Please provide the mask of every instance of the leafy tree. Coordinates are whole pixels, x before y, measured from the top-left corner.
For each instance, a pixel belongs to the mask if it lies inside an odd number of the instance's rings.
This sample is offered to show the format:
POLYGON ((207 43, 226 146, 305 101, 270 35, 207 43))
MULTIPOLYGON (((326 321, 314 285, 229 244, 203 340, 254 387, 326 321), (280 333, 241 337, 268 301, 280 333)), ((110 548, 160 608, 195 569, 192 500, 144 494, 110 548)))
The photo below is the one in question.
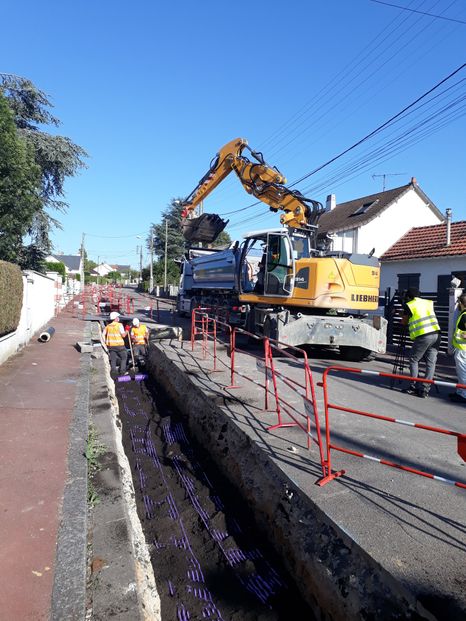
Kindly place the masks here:
POLYGON ((230 246, 232 240, 229 234, 226 230, 223 230, 217 238, 210 246, 214 248, 220 247, 224 247, 226 248, 230 246))
POLYGON ((29 257, 23 245, 23 238, 29 231, 36 213, 41 209, 40 186, 40 168, 34 161, 34 154, 30 145, 19 135, 14 122, 13 114, 9 107, 6 99, 0 91, 0 259, 15 263, 19 263, 21 267, 27 267, 29 257))
POLYGON ((32 220, 27 229, 31 239, 31 252, 25 254, 25 259, 30 262, 30 267, 41 268, 44 256, 51 252, 50 230, 54 227, 60 227, 59 222, 48 213, 47 209, 65 212, 68 206, 64 199, 64 184, 67 177, 74 176, 85 166, 84 159, 87 155, 86 151, 66 137, 47 133, 41 130, 40 125, 59 126, 60 122, 50 111, 52 105, 47 95, 37 88, 31 81, 21 77, 0 73, 0 91, 4 93, 14 116, 14 121, 22 138, 24 138, 32 150, 40 173, 40 202, 35 210, 32 220))
MULTIPOLYGON (((178 263, 171 259, 167 261, 167 284, 172 284, 176 285, 179 283, 180 275, 180 268, 178 263)), ((155 285, 164 285, 165 267, 164 259, 161 259, 153 263, 153 276, 155 285)), ((149 267, 142 269, 142 277, 143 281, 149 281, 150 277, 150 270, 149 267)))
POLYGON ((106 274, 105 278, 111 281, 120 281, 122 278, 121 273, 117 271, 113 271, 106 274))
MULTIPOLYGON (((181 221, 181 215, 182 209, 181 204, 181 200, 173 198, 162 214, 162 222, 159 224, 152 224, 151 228, 151 232, 154 239, 154 253, 160 257, 165 257, 165 241, 167 238, 167 255, 168 259, 178 259, 184 254, 185 242, 182 232, 181 221)), ((150 237, 146 245, 150 248, 150 237)))

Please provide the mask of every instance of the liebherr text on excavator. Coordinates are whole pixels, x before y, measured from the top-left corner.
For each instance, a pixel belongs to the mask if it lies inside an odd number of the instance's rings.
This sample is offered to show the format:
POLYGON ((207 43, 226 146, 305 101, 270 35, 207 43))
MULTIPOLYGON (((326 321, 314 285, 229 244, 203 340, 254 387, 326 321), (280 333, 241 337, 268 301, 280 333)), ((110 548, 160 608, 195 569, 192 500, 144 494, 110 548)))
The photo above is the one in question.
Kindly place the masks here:
POLYGON ((345 358, 353 360, 362 359, 372 353, 383 353, 386 346, 386 320, 378 314, 380 269, 378 259, 372 256, 331 251, 331 239, 324 235, 319 235, 318 220, 324 210, 321 203, 303 196, 300 192, 286 187, 286 179, 277 168, 267 165, 261 153, 250 150, 245 139, 239 138, 225 145, 213 160, 207 173, 183 203, 183 229, 186 240, 193 242, 213 242, 227 224, 217 215, 207 213, 195 218, 195 209, 231 172, 235 172, 247 192, 267 204, 273 212, 281 211, 279 228, 255 231, 245 235, 243 241, 224 251, 203 250, 196 248, 189 250, 182 266, 178 310, 183 315, 199 305, 225 306, 230 309, 231 321, 244 326, 250 331, 268 336, 290 345, 322 345, 338 347, 345 358), (248 148, 252 159, 242 154, 248 148))

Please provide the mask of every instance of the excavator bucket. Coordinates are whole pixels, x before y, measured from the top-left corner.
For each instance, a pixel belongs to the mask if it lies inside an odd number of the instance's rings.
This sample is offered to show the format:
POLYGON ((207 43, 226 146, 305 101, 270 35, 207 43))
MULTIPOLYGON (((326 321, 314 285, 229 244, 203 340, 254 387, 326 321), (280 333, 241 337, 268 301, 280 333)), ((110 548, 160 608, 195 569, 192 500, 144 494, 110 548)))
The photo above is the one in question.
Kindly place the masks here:
POLYGON ((214 242, 227 225, 229 221, 225 221, 218 214, 203 214, 200 216, 195 218, 182 220, 182 224, 183 234, 185 239, 190 242, 201 242, 210 243, 214 242))

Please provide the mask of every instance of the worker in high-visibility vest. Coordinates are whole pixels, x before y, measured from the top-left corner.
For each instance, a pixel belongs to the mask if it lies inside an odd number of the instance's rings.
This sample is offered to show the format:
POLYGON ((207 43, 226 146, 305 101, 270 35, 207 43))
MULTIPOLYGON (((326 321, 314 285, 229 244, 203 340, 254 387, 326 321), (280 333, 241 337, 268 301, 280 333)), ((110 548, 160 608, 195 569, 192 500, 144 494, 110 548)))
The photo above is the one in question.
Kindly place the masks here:
POLYGON ((114 311, 110 313, 111 322, 104 328, 103 335, 104 341, 107 347, 109 355, 112 374, 118 374, 118 364, 119 366, 119 373, 122 375, 126 374, 127 362, 127 352, 124 340, 126 333, 123 325, 119 320, 120 316, 118 312, 114 311))
MULTIPOLYGON (((466 293, 462 293, 457 300, 458 313, 452 335, 452 343, 454 351, 455 362, 458 380, 458 384, 466 384, 466 293)), ((450 400, 460 403, 466 403, 466 389, 457 388, 456 392, 449 394, 450 400)))
MULTIPOLYGON (((419 297, 419 292, 417 288, 411 287, 406 291, 403 307, 404 311, 402 323, 408 326, 410 339, 413 341, 409 357, 410 376, 415 378, 419 377, 419 362, 424 359, 426 367, 424 379, 433 380, 441 337, 440 328, 434 309, 433 301, 425 299, 419 297)), ((419 382, 411 382, 409 387, 403 390, 403 392, 416 395, 422 398, 428 397, 431 385, 419 382)))
POLYGON ((147 351, 147 346, 149 338, 149 330, 145 324, 141 324, 139 318, 134 318, 132 322, 132 327, 130 333, 133 346, 133 353, 138 365, 144 364, 147 351))

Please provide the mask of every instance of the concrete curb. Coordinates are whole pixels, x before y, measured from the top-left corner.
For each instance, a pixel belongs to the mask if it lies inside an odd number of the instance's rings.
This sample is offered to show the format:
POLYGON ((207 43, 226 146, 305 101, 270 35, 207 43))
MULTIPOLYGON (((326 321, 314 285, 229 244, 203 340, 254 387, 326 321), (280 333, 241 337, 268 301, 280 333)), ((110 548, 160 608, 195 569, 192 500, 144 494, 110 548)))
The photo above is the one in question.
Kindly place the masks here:
MULTIPOLYGON (((68 475, 64 493, 61 519, 58 536, 50 619, 54 621, 66 620, 71 621, 84 619, 86 604, 87 529, 87 471, 86 448, 88 434, 90 354, 82 353, 80 363, 81 367, 70 429, 70 436, 68 452, 68 475)), ((90 326, 86 325, 85 338, 90 337, 90 326)))

